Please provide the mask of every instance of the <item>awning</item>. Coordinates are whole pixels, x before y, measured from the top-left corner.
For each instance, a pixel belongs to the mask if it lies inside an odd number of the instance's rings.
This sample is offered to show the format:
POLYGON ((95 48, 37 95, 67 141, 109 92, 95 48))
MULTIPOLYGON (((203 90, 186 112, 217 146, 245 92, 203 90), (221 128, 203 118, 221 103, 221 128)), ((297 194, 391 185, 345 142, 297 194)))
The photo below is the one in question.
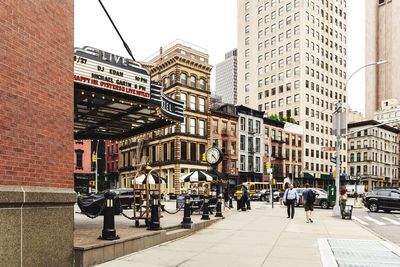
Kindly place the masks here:
POLYGON ((315 180, 315 178, 312 174, 305 172, 304 175, 303 179, 306 180, 315 180))
POLYGON ((161 85, 152 81, 148 70, 142 67, 138 62, 97 49, 91 47, 75 48, 74 63, 74 139, 106 139, 113 140, 125 138, 145 132, 152 131, 171 124, 183 122, 183 102, 178 101, 163 94, 161 85))

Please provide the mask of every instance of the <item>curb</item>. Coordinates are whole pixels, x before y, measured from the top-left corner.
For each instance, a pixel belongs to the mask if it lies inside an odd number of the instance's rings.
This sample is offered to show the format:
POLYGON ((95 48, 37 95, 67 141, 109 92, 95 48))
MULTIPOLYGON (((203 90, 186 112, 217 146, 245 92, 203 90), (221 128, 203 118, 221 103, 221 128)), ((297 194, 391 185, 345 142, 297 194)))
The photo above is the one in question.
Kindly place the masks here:
POLYGON ((140 236, 127 237, 105 243, 83 246, 74 246, 73 252, 74 256, 74 267, 87 267, 99 264, 149 248, 155 246, 178 239, 192 235, 198 231, 206 228, 225 218, 223 217, 211 219, 212 220, 193 223, 189 229, 185 229, 179 224, 157 231, 149 231, 140 236))

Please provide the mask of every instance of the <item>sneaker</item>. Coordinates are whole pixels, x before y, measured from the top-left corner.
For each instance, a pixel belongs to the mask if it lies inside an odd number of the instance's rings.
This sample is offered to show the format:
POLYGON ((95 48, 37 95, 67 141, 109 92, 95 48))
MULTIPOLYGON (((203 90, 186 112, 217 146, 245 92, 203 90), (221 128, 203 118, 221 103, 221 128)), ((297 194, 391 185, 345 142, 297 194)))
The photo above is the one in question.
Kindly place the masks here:
POLYGON ((312 223, 313 223, 313 221, 310 217, 309 221, 312 223))

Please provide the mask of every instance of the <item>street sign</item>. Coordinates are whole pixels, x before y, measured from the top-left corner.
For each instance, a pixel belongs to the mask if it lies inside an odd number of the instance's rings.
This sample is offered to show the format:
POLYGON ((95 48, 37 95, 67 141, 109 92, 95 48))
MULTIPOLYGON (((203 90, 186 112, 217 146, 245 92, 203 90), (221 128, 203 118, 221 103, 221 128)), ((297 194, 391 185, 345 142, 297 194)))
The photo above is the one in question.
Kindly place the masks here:
POLYGON ((336 148, 334 147, 322 147, 321 151, 325 152, 332 151, 336 151, 336 148))

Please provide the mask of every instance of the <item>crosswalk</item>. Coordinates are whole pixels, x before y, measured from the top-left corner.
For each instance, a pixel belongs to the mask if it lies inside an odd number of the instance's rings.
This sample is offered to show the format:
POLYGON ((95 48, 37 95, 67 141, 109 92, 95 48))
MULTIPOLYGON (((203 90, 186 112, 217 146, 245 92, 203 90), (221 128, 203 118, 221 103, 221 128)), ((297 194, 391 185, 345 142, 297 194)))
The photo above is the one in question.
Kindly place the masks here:
POLYGON ((384 216, 377 218, 373 218, 369 216, 362 216, 358 217, 353 215, 352 218, 355 221, 363 225, 372 225, 374 224, 382 226, 387 225, 400 225, 400 218, 389 218, 384 216))

